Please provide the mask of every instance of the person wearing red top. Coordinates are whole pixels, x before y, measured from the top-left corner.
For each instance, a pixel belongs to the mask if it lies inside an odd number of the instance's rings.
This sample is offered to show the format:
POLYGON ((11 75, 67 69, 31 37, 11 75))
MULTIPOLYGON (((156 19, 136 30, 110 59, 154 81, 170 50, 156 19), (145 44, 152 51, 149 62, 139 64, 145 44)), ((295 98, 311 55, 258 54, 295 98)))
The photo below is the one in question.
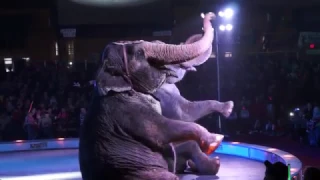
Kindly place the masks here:
POLYGON ((32 140, 36 139, 36 138, 38 135, 38 124, 36 120, 33 116, 33 113, 29 112, 26 117, 25 120, 25 125, 28 136, 28 140, 32 140))
POLYGON ((262 103, 258 97, 256 97, 254 104, 253 102, 250 108, 251 116, 254 123, 254 131, 257 131, 262 130, 263 124, 265 124, 264 120, 265 121, 264 117, 266 117, 266 108, 264 104, 262 103))
POLYGON ((68 118, 68 113, 67 113, 65 108, 62 108, 60 113, 58 114, 57 118, 57 122, 58 128, 57 126, 58 135, 61 137, 65 135, 65 131, 68 118))
POLYGON ((57 118, 62 120, 66 120, 68 117, 68 115, 65 109, 66 108, 62 108, 60 113, 59 113, 57 118))

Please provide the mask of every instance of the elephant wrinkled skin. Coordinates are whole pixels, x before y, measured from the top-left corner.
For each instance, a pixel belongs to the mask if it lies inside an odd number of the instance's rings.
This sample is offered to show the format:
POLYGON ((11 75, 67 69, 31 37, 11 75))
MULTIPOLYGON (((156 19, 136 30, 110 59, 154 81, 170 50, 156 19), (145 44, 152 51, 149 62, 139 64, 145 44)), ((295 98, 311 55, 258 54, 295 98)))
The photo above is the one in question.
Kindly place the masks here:
MULTIPOLYGON (((191 102, 184 98, 177 87, 174 83, 181 81, 187 71, 195 71, 195 66, 201 65, 208 60, 212 52, 212 45, 205 52, 192 60, 185 63, 166 66, 170 69, 176 72, 177 77, 170 77, 154 94, 159 100, 161 104, 162 115, 168 118, 185 121, 193 122, 213 112, 218 112, 222 114, 226 117, 228 117, 232 111, 233 107, 233 101, 224 102, 214 101, 216 100, 197 101, 191 102)), ((183 143, 175 144, 176 157, 177 161, 176 167, 177 173, 184 173, 187 166, 187 162, 193 172, 203 174, 210 174, 214 175, 218 172, 220 165, 218 160, 208 158, 206 154, 201 151, 197 143, 193 141, 188 141, 183 143), (195 155, 197 160, 195 163, 190 159, 195 155)), ((200 39, 203 36, 200 34, 189 37, 185 43, 186 44, 192 43, 200 39)), ((220 137, 220 141, 216 143, 216 148, 219 146, 224 136, 216 134, 220 137)), ((170 152, 171 147, 168 147, 168 152, 170 152)), ((164 43, 159 41, 154 41, 158 43, 164 43)), ((170 160, 170 155, 168 155, 168 159, 170 160)), ((172 164, 173 160, 171 160, 172 164)))
MULTIPOLYGON (((120 180, 169 180, 178 179, 178 177, 168 169, 168 163, 163 154, 167 145, 172 142, 185 142, 191 140, 197 143, 202 151, 208 151, 211 143, 216 141, 216 137, 201 126, 195 123, 175 120, 162 116, 160 104, 152 95, 174 72, 167 68, 166 65, 177 64, 190 61, 204 52, 211 46, 213 39, 213 29, 210 21, 214 15, 208 12, 203 20, 204 30, 204 35, 200 40, 190 44, 182 45, 159 44, 145 41, 116 42, 107 45, 105 49, 102 64, 96 75, 96 91, 90 108, 81 128, 79 148, 79 162, 83 180, 115 179, 120 180)), ((191 160, 196 161, 195 157, 191 160)))

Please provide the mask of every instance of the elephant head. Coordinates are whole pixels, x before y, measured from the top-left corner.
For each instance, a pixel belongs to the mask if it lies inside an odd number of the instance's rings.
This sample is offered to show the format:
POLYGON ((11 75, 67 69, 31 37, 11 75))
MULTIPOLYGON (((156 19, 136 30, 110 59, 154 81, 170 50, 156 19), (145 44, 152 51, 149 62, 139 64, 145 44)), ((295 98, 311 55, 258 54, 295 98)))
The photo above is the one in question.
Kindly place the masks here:
POLYGON ((167 67, 168 65, 181 64, 191 61, 205 53, 211 46, 213 39, 213 28, 210 21, 214 16, 214 13, 209 13, 204 16, 203 23, 204 35, 197 41, 188 44, 176 45, 162 43, 142 41, 126 41, 114 42, 107 45, 103 53, 102 64, 96 75, 96 84, 99 91, 100 95, 106 95, 109 91, 120 92, 133 90, 145 93, 152 93, 159 88, 169 77, 176 76, 175 71, 167 67))
MULTIPOLYGON (((212 45, 210 45, 206 51, 193 59, 189 61, 179 64, 172 65, 168 65, 167 68, 175 72, 176 76, 176 77, 170 76, 172 77, 167 78, 166 82, 170 84, 173 84, 182 80, 184 76, 187 71, 196 71, 195 66, 198 66, 202 64, 208 60, 212 52, 212 45)), ((188 38, 184 44, 191 44, 200 40, 203 36, 202 34, 197 34, 188 38)))

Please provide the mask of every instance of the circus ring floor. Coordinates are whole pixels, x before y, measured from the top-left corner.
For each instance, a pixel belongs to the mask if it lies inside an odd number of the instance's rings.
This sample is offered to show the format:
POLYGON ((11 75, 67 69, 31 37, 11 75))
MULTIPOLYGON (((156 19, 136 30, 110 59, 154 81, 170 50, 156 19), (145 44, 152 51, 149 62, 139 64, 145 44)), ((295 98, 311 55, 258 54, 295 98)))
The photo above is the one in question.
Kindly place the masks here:
MULTIPOLYGON (((6 143, 0 143, 0 180, 80 180, 81 176, 78 163, 78 152, 77 148, 78 144, 78 139, 67 139, 59 138, 61 139, 32 141, 27 141, 17 140, 16 142, 6 143)), ((265 168, 263 162, 264 160, 268 160, 274 162, 280 161, 291 165, 291 173, 295 180, 300 176, 302 166, 301 161, 291 154, 277 149, 261 146, 236 142, 223 142, 216 152, 210 156, 220 156, 221 165, 219 173, 215 176, 201 176, 190 174, 180 175, 180 180, 211 180, 215 179, 224 180, 259 180, 263 179, 265 168)))

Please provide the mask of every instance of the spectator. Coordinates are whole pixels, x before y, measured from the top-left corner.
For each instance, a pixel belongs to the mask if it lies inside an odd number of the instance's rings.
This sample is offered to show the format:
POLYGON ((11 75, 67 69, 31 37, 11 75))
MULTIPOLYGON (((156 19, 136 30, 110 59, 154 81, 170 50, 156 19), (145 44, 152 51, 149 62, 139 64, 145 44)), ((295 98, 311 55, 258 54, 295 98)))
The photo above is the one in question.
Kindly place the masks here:
POLYGON ((39 124, 43 137, 47 138, 51 138, 53 137, 52 128, 52 120, 49 113, 47 111, 41 118, 39 122, 39 124))
POLYGON ((288 178, 288 167, 284 164, 281 162, 277 162, 273 164, 267 160, 267 161, 264 162, 266 168, 265 175, 265 176, 264 180, 287 180, 288 178))
POLYGON ((257 97, 256 96, 255 101, 251 106, 250 110, 251 114, 252 122, 254 122, 253 128, 254 128, 252 132, 251 130, 251 133, 256 132, 258 132, 262 130, 263 126, 266 122, 264 122, 265 117, 265 113, 266 109, 264 105, 261 101, 259 97, 257 97))
POLYGON ((61 110, 58 115, 57 118, 57 132, 59 137, 64 137, 66 134, 67 127, 68 121, 68 114, 65 108, 61 108, 61 110))
POLYGON ((308 120, 312 119, 313 109, 312 104, 310 103, 308 103, 306 109, 304 111, 304 118, 308 120))
POLYGON ((80 127, 82 125, 86 115, 86 109, 85 108, 81 108, 80 111, 80 119, 79 117, 80 121, 80 127))
POLYGON ((52 107, 56 105, 57 105, 57 101, 55 97, 56 96, 51 96, 50 100, 49 101, 49 106, 52 107))
POLYGON ((36 139, 36 138, 38 135, 38 129, 39 131, 38 127, 39 127, 37 122, 35 118, 33 117, 33 113, 31 112, 29 112, 26 117, 25 120, 25 126, 28 136, 28 140, 32 140, 36 139))
POLYGON ((5 133, 6 128, 10 121, 10 119, 8 115, 4 112, 2 112, 0 116, 0 140, 4 139, 5 133))
POLYGON ((304 173, 304 180, 320 180, 320 170, 318 168, 312 167, 310 167, 306 169, 304 173))
POLYGON ((310 145, 314 146, 318 146, 320 141, 320 107, 316 106, 313 111, 313 116, 311 120, 310 120, 308 124, 309 134, 309 141, 310 145))

